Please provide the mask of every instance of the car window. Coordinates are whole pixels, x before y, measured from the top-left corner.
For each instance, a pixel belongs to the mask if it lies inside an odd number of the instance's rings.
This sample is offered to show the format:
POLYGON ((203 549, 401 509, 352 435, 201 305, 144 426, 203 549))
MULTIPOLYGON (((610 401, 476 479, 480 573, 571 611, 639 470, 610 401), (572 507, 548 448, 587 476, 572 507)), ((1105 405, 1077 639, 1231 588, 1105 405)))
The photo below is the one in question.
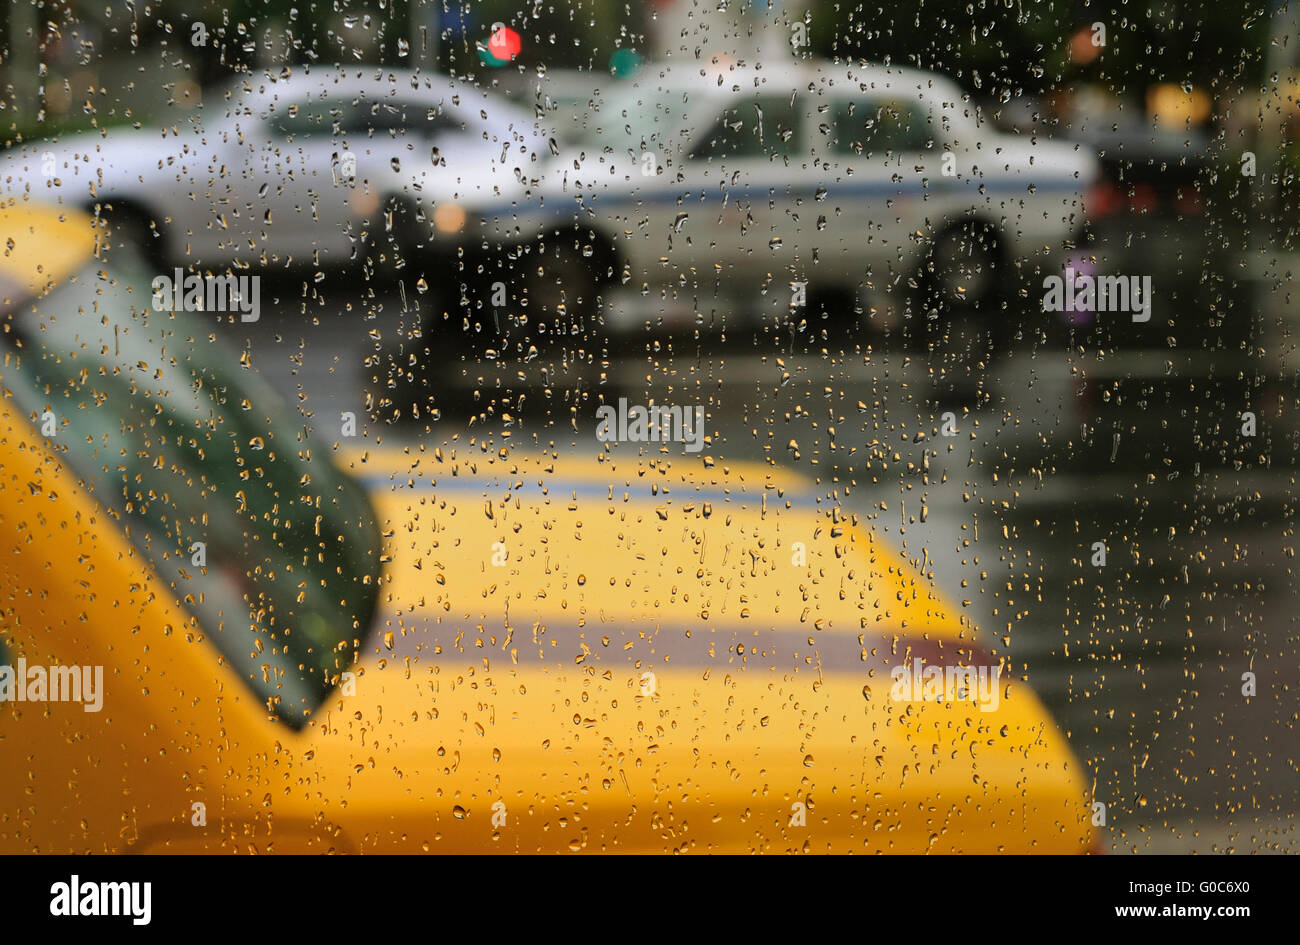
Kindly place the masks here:
POLYGON ((691 155, 692 159, 701 161, 786 158, 798 153, 802 146, 799 133, 801 122, 798 95, 764 96, 722 109, 706 132, 699 139, 691 155))
POLYGON ((438 106, 422 106, 410 103, 328 99, 322 100, 302 100, 282 107, 277 105, 270 110, 270 125, 279 136, 289 139, 402 137, 408 134, 435 136, 459 131, 461 124, 438 106))
POLYGON ((270 106, 267 117, 269 127, 282 137, 289 139, 306 138, 330 138, 340 136, 346 127, 350 132, 359 125, 359 107, 351 103, 314 100, 302 100, 285 104, 275 103, 270 106))
POLYGON ((932 133, 928 120, 920 110, 900 102, 869 99, 841 100, 833 102, 818 119, 818 129, 829 146, 830 153, 843 156, 859 156, 890 155, 925 149, 932 133))

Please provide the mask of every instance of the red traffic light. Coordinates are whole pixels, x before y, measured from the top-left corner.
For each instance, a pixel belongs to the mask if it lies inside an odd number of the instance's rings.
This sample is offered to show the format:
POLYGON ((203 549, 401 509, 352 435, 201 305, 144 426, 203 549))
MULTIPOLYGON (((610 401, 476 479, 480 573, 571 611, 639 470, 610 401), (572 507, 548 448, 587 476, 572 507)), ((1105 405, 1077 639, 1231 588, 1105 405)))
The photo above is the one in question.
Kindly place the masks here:
POLYGON ((504 62, 513 60, 520 52, 522 48, 522 40, 518 33, 503 25, 495 25, 488 44, 488 51, 492 57, 504 62))

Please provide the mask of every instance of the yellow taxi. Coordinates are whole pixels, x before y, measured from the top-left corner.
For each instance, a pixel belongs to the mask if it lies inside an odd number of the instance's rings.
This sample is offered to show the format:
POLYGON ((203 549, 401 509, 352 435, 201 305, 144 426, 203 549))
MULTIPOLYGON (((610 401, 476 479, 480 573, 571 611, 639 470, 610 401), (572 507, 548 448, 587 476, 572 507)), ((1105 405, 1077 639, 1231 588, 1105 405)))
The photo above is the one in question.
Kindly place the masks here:
POLYGON ((0 781, 0 850, 52 852, 1086 852, 1094 843, 1083 768, 1038 698, 904 559, 804 478, 710 456, 522 453, 506 439, 465 438, 457 449, 332 437, 286 407, 224 337, 237 336, 237 316, 175 310, 142 273, 98 259, 91 220, 21 201, 0 208, 0 297, 5 315, 0 374, 0 740, 7 769, 0 781))

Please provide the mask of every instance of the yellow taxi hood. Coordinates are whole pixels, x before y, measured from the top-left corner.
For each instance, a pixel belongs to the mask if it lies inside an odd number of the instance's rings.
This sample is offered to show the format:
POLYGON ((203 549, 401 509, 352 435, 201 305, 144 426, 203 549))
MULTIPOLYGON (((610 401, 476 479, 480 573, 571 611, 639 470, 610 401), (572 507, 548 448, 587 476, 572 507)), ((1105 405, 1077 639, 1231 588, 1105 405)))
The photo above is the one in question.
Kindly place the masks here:
POLYGON ((347 787, 327 816, 356 849, 666 850, 1079 851, 1090 843, 1079 770, 1064 739, 1027 685, 1012 678, 902 559, 848 519, 804 479, 774 469, 698 459, 603 461, 493 453, 474 446, 462 453, 379 449, 349 453, 342 465, 367 483, 388 538, 385 621, 356 675, 354 692, 333 695, 313 725, 309 784, 348 770, 347 787), (988 666, 986 687, 966 698, 937 703, 920 698, 924 666, 988 666), (918 677, 900 701, 897 666, 918 677))
POLYGON ((661 461, 541 457, 473 448, 465 453, 388 448, 345 453, 341 466, 364 484, 390 530, 391 556, 387 580, 397 634, 413 629, 403 614, 414 613, 421 628, 428 619, 487 620, 490 628, 508 614, 513 625, 545 617, 582 626, 672 624, 704 631, 721 624, 751 635, 782 629, 811 634, 889 633, 973 645, 975 634, 899 554, 856 525, 829 494, 817 494, 808 480, 787 471, 744 463, 715 464, 708 457, 661 461))

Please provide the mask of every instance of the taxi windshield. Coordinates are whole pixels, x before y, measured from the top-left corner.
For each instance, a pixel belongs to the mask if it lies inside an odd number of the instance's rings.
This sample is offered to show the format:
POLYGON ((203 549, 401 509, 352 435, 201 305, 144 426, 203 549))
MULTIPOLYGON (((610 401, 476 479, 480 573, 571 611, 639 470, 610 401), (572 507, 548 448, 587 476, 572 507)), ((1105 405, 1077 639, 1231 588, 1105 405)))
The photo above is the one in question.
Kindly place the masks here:
POLYGON ((215 313, 156 310, 147 275, 102 269, 97 264, 86 267, 45 296, 3 313, 3 386, 37 428, 53 423, 48 442, 95 496, 219 650, 278 718, 295 727, 304 724, 351 664, 375 608, 380 537, 369 503, 357 486, 330 465, 327 447, 290 419, 278 395, 215 336, 215 313))

